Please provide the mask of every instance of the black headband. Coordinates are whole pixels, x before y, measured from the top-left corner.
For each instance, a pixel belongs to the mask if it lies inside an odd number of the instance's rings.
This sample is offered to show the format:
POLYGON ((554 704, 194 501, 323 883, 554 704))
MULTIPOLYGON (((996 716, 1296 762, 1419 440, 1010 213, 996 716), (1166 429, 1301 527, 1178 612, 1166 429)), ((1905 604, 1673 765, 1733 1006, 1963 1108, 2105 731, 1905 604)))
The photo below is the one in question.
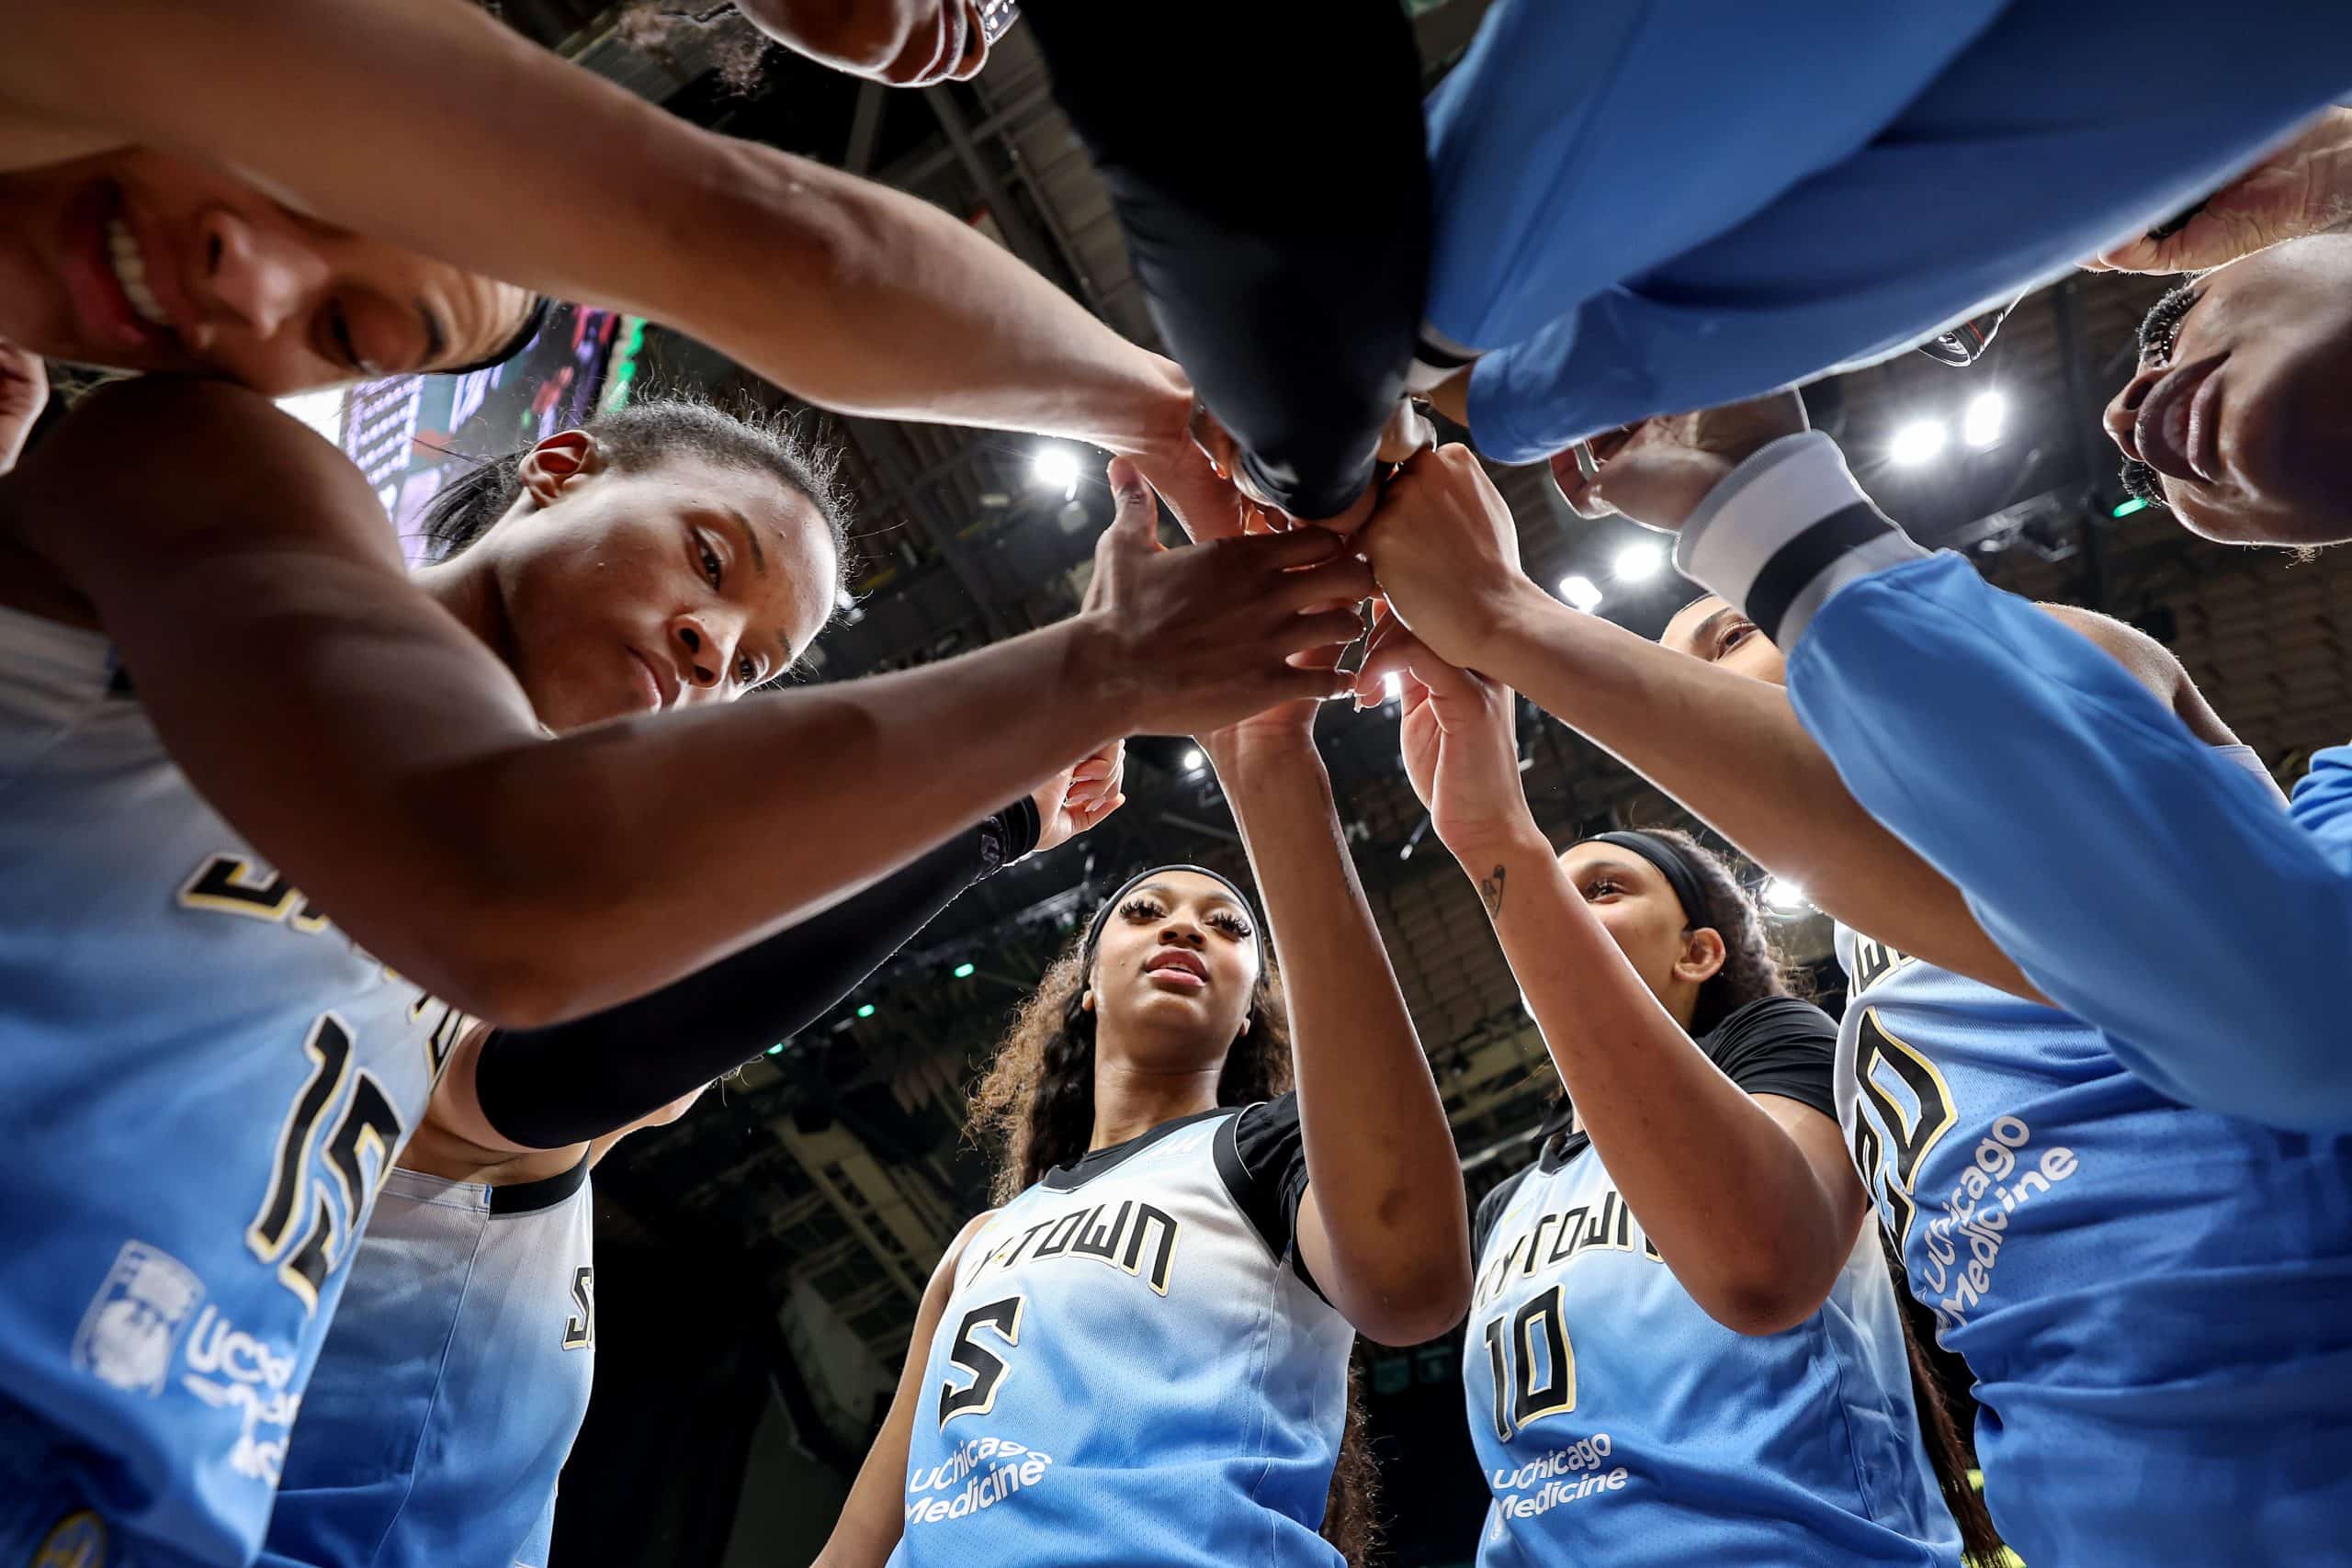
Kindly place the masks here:
POLYGON ((1699 877, 1674 844, 1649 833, 1632 830, 1614 830, 1592 836, 1583 842, 1609 844, 1633 851, 1657 868, 1665 878, 1685 913, 1688 929, 1711 924, 1705 916, 1708 906, 1699 877))
POLYGON ((1172 863, 1149 869, 1131 878, 1101 905, 1090 924, 1080 953, 1081 974, 1089 967, 1101 935, 1112 916, 1129 893, 1149 880, 1171 872, 1190 873, 1214 880, 1228 889, 1244 910, 1250 912, 1254 923, 1256 917, 1246 893, 1228 878, 1208 868, 1188 863, 1172 863))

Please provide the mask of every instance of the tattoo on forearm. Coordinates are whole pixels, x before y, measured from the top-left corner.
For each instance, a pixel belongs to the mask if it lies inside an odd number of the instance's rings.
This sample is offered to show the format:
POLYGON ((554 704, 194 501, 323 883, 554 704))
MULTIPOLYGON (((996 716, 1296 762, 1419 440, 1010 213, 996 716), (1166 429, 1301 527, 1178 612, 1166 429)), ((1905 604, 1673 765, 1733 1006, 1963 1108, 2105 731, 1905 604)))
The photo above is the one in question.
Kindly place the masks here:
POLYGON ((1498 917, 1504 899, 1506 877, 1506 867, 1497 864, 1490 876, 1480 880, 1477 889, 1490 919, 1498 917))

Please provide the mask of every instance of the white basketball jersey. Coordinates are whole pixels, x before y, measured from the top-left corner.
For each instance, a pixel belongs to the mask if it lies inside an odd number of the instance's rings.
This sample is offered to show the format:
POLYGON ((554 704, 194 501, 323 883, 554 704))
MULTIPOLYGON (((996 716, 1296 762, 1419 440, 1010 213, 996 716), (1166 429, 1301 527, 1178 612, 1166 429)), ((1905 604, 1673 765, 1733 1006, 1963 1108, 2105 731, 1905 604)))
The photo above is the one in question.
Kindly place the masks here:
POLYGON ((1317 1533, 1342 1432, 1351 1326, 1293 1269, 1286 1236, 1277 1251, 1250 1219, 1265 1192, 1238 1153, 1237 1123, 1260 1107, 1180 1119, 1047 1177, 999 1212, 968 1244, 928 1360, 912 1436, 898 1565, 1150 1563, 1219 1568, 1338 1562, 1339 1555, 1317 1533))

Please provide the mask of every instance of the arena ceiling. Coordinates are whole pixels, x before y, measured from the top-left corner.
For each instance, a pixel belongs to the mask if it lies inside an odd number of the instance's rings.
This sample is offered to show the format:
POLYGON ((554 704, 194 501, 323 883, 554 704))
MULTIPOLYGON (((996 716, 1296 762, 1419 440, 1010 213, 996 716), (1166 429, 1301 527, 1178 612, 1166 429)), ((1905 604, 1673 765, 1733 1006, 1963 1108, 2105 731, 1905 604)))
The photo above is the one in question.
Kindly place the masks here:
MULTIPOLYGON (((804 1392, 842 1443, 861 1450, 936 1255, 982 1198, 984 1164, 959 1141, 962 1097, 1009 1010, 1097 899, 1134 867, 1175 855, 1242 870, 1229 813, 1184 741, 1136 744, 1126 808, 1087 838, 977 888, 832 1018, 752 1066, 729 1100, 634 1140, 599 1172, 608 1228, 685 1224, 735 1244, 801 1360, 822 1368, 804 1392)), ((2139 620, 2177 646, 2222 710, 2275 765, 2352 728, 2342 673, 2352 619, 2352 571, 2194 546, 2159 511, 2124 516, 2097 411, 2131 364, 2133 326, 2161 287, 2143 279, 2080 276, 2034 296, 2014 312, 1987 357, 1962 371, 1912 354, 1807 389, 1816 422, 1838 435, 1878 502, 1926 542, 1973 551, 1996 581, 2139 620), (1944 430, 1941 450, 1904 463, 1895 454, 1924 446, 1927 423, 1944 430)), ((572 0, 506 0, 510 22, 690 118, 885 180, 978 225, 1132 338, 1154 339, 1102 188, 1052 99, 1035 49, 1016 27, 976 83, 906 93, 861 85, 772 51, 748 86, 723 79, 747 33, 722 6, 673 18, 650 43, 643 23, 572 0)), ((852 621, 829 632, 816 679, 837 679, 935 660, 1059 617, 1076 607, 1094 536, 1110 513, 1096 455, 1079 451, 1075 491, 1035 481, 1038 441, 994 434, 851 419, 832 423, 849 445, 865 562, 852 621)), ((1467 886, 1432 842, 1397 767, 1393 711, 1329 714, 1320 733, 1366 886, 1443 1086, 1464 1156, 1498 1176, 1533 1120, 1548 1069, 1467 886)), ((1602 592, 1599 613, 1651 634, 1691 591, 1657 560, 1656 541, 1623 524, 1579 524, 1555 500, 1541 469, 1495 469, 1539 582, 1581 575, 1602 592)), ((1679 821, 1679 813, 1594 747, 1523 710, 1521 734, 1531 800, 1557 835, 1618 819, 1679 821)), ((779 396, 699 345, 656 333, 650 373, 779 402, 779 396)), ((1465 42, 1480 0, 1414 7, 1433 72, 1465 42)), ((1791 919, 1791 945, 1816 955, 1825 945, 1819 919, 1791 919)))

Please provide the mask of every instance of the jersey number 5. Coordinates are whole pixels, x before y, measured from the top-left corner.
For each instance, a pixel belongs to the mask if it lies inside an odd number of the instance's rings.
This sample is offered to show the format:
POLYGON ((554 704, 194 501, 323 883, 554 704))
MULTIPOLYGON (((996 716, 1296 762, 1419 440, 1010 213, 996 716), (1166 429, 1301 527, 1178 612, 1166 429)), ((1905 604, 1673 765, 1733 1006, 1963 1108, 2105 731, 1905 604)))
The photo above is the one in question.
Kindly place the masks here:
POLYGON ((275 1154, 269 1188, 246 1235, 248 1247, 264 1263, 277 1263, 279 1279, 314 1311, 321 1285, 346 1249, 348 1234, 356 1232, 374 1188, 389 1171, 403 1129, 399 1114, 371 1073, 360 1069, 345 1110, 327 1136, 324 1152, 328 1170, 340 1189, 347 1227, 323 1189, 311 1180, 310 1156, 319 1124, 352 1077, 352 1038, 341 1021, 327 1013, 316 1021, 303 1047, 314 1066, 286 1118, 275 1154), (300 1243, 289 1247, 300 1221, 309 1220, 300 1243), (371 1178, 365 1158, 372 1154, 376 1164, 371 1178))
POLYGON ((1521 1305, 1513 1314, 1495 1317, 1485 1327, 1484 1339, 1489 1356, 1494 1424, 1499 1440, 1509 1442, 1518 1430, 1541 1418, 1574 1410, 1577 1398, 1575 1361, 1565 1326, 1562 1289, 1557 1285, 1521 1305), (1535 1383, 1539 1349, 1544 1370, 1544 1383, 1535 1383))
POLYGON ((986 1328, 1009 1348, 1018 1347, 1023 1299, 1016 1295, 973 1308, 965 1315, 947 1353, 950 1364, 971 1375, 971 1383, 960 1390, 948 1381, 942 1382, 938 1406, 940 1426, 957 1416, 987 1413, 992 1406, 998 1390, 1011 1369, 1005 1359, 975 1342, 974 1335, 986 1328))

